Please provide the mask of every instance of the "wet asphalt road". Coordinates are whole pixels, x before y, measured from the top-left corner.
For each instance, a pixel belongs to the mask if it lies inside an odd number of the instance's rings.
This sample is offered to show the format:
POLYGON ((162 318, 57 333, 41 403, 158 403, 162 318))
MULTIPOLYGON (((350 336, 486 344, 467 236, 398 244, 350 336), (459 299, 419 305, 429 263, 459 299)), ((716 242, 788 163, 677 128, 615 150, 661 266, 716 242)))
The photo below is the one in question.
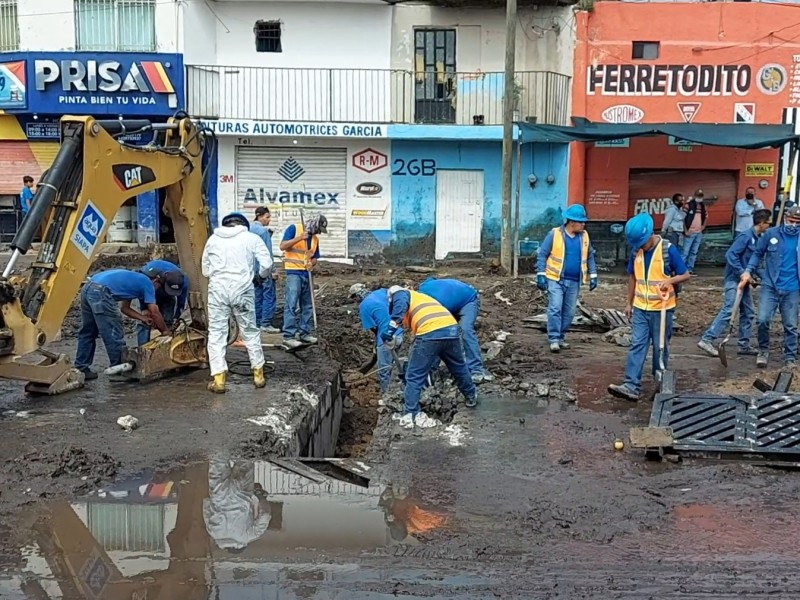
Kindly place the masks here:
MULTIPOLYGON (((534 598, 661 599, 798 598, 800 577, 797 573, 800 479, 795 473, 733 463, 693 460, 678 465, 646 463, 636 451, 614 452, 612 442, 648 417, 648 404, 630 406, 605 396, 601 391, 619 372, 619 353, 610 347, 567 360, 572 372, 587 373, 578 386, 578 405, 564 403, 560 398, 501 398, 488 394, 476 411, 462 411, 448 428, 420 433, 400 431, 383 419, 367 462, 375 465, 367 488, 296 481, 285 471, 279 476, 262 462, 244 463, 241 470, 255 473, 253 491, 241 484, 258 515, 270 515, 264 533, 240 552, 223 549, 203 509, 218 488, 210 484, 208 463, 199 463, 178 471, 152 472, 99 496, 75 499, 69 505, 62 498, 19 512, 16 518, 32 532, 14 556, 4 556, 7 578, 0 586, 2 598, 26 598, 23 587, 37 584, 52 597, 86 597, 80 579, 103 583, 101 564, 90 548, 99 547, 122 578, 119 584, 104 584, 100 597, 184 599, 197 598, 381 599, 396 598, 534 598)), ((691 389, 720 376, 715 363, 696 354, 692 340, 681 339, 674 345, 673 364, 691 389)), ((738 361, 731 365, 731 377, 750 373, 748 362, 738 361)))

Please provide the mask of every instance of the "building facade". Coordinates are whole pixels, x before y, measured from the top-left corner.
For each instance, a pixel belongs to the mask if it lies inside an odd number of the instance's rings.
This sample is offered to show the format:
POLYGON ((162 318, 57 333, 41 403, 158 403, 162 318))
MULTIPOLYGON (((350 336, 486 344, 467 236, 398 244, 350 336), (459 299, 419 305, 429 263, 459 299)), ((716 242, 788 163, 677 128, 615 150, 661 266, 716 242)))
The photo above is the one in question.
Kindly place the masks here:
MULTIPOLYGON (((793 6, 768 3, 656 3, 598 2, 591 12, 578 12, 573 114, 596 122, 619 123, 737 123, 776 124, 790 122, 800 101, 800 42, 792 32, 796 14, 793 6)), ((774 203, 787 168, 786 149, 747 150, 698 145, 678 139, 656 136, 592 144, 573 144, 570 169, 570 195, 584 201, 597 238, 605 239, 610 249, 623 250, 620 225, 636 213, 650 212, 658 228, 675 192, 689 197, 702 188, 707 199, 709 244, 725 248, 730 239, 735 203, 751 185, 768 208, 774 203)))
MULTIPOLYGON (((215 130, 218 137, 217 214, 239 209, 248 214, 261 204, 270 206, 276 233, 299 218, 301 210, 327 214, 330 234, 324 242, 327 257, 348 258, 381 253, 406 258, 496 252, 500 237, 502 104, 505 21, 503 9, 459 9, 368 0, 313 2, 241 1, 217 0, 211 9, 202 3, 186 3, 181 14, 183 31, 198 32, 184 40, 188 110, 215 130)), ((551 123, 567 123, 574 29, 572 12, 564 8, 522 9, 518 37, 516 116, 551 123)), ((525 186, 521 193, 523 230, 547 227, 560 219, 559 209, 566 203, 568 149, 564 144, 525 149, 522 161, 525 181, 535 171, 543 183, 525 186)))
MULTIPOLYGON (((5 238, 16 230, 15 204, 18 200, 24 175, 29 175, 38 180, 51 163, 58 149, 59 131, 58 121, 64 114, 87 115, 107 119, 131 117, 163 121, 185 105, 183 86, 184 70, 178 35, 178 4, 146 0, 1 0, 0 5, 0 129, 0 227, 5 238)), ((133 198, 119 212, 109 237, 110 241, 150 243, 162 238, 158 193, 149 193, 133 198)), ((133 143, 147 143, 147 137, 133 136, 127 139, 133 143)))

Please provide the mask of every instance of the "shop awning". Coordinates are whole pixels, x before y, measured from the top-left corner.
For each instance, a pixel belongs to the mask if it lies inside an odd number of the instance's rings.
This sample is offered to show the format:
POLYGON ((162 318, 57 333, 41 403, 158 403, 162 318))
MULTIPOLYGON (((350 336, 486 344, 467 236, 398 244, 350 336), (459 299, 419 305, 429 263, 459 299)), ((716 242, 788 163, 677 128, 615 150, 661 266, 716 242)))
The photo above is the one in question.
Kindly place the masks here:
POLYGON ((538 125, 523 122, 517 123, 520 129, 520 142, 525 143, 558 143, 607 141, 635 137, 659 135, 672 136, 676 138, 705 145, 753 149, 782 146, 788 143, 797 143, 800 138, 794 131, 794 124, 773 125, 739 124, 699 124, 675 123, 653 124, 619 124, 593 123, 586 120, 575 118, 573 126, 538 125))

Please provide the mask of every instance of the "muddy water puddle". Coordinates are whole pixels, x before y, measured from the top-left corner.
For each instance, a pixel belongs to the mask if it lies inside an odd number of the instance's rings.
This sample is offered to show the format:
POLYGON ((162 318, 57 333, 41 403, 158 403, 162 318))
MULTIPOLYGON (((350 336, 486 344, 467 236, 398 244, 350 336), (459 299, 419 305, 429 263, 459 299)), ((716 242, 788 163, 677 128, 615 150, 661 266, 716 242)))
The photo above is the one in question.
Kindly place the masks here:
POLYGON ((448 515, 420 504, 408 489, 371 483, 365 477, 355 476, 346 481, 307 467, 305 463, 233 460, 223 455, 176 472, 146 472, 84 497, 57 500, 32 509, 18 518, 15 549, 4 549, 3 564, 15 567, 0 574, 0 598, 25 598, 29 586, 45 588, 50 598, 205 598, 211 589, 251 583, 262 591, 227 597, 326 598, 330 596, 302 595, 304 586, 356 579, 362 583, 380 575, 365 573, 360 565, 321 565, 326 556, 357 557, 397 544, 417 545, 415 536, 450 526, 448 515))

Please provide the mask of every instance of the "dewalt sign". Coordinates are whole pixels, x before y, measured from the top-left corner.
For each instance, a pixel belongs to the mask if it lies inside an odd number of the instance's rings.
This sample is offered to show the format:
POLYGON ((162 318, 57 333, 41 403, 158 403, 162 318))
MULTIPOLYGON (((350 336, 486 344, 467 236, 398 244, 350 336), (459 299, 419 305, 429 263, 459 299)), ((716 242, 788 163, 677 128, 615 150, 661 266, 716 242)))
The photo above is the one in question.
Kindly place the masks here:
POLYGON ((775 167, 775 163, 747 163, 745 170, 745 177, 770 177, 774 176, 775 167))

